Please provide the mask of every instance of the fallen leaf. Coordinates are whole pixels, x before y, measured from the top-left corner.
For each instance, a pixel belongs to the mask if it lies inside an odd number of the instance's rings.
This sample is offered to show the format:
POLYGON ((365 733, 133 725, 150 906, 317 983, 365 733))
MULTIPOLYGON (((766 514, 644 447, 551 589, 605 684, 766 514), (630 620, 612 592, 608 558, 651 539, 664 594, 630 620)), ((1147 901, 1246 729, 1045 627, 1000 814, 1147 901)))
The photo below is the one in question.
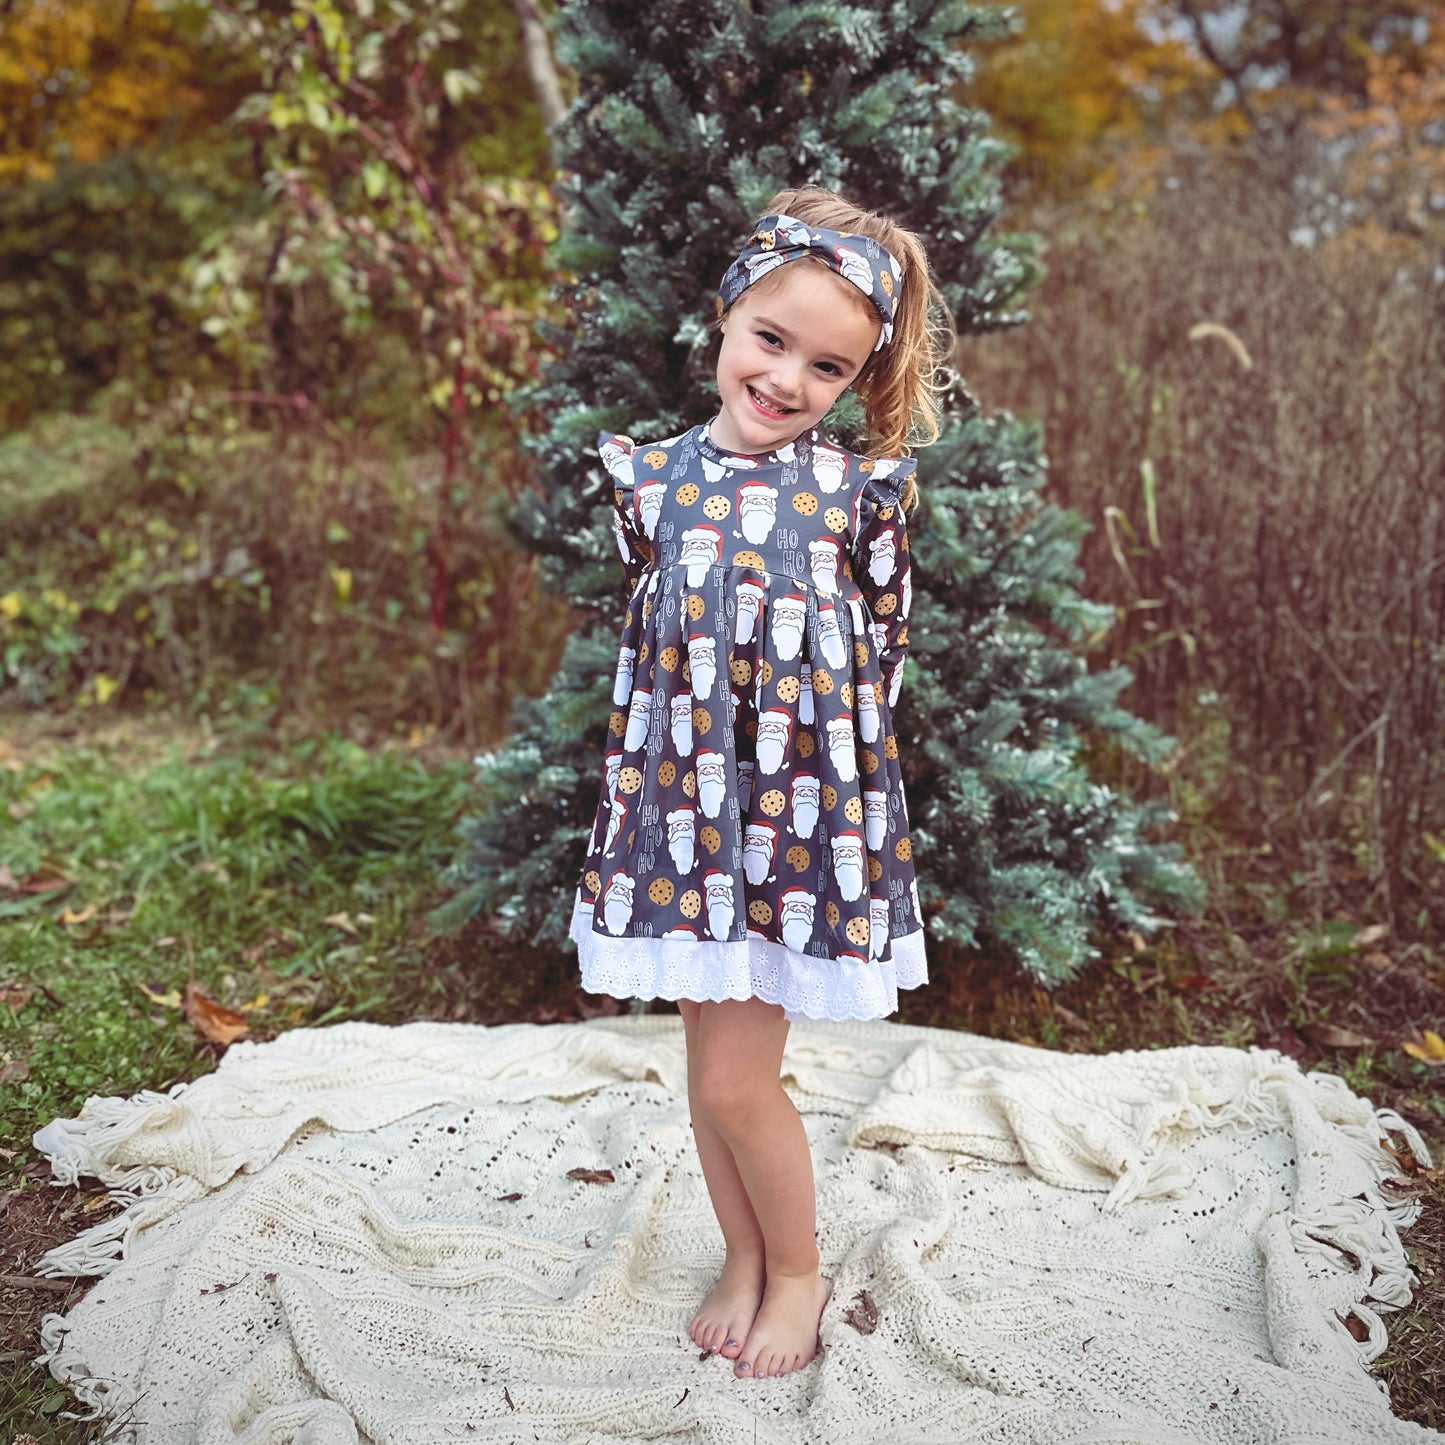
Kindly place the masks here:
POLYGON ((343 911, 329 916, 323 919, 324 923, 338 928, 353 936, 359 936, 359 931, 347 912, 343 911))
POLYGON ((74 885, 74 880, 56 871, 43 871, 19 880, 16 891, 29 895, 35 895, 66 890, 74 885))
POLYGON ((192 979, 187 986, 184 1003, 186 1017, 203 1037, 212 1042, 227 1045, 244 1036, 248 1031, 248 1024, 244 1015, 220 1005, 206 995, 192 979))
POLYGON ((1087 1021, 1078 1014, 1056 1001, 1053 1005, 1053 1012, 1060 1022, 1069 1027, 1087 1031, 1089 1027, 1087 1021))
POLYGON ((1310 1021, 1301 1026, 1306 1038, 1320 1047, 1333 1048, 1365 1048, 1374 1046, 1375 1040, 1353 1030, 1321 1021, 1310 1021))
POLYGON ((81 1213, 86 1214, 92 1213, 104 1207, 112 1202, 108 1193, 102 1193, 93 1197, 82 1206, 81 1213))
POLYGON ((136 985, 150 1002, 158 1006, 170 1009, 179 1009, 183 1006, 180 991, 176 989, 165 990, 159 985, 141 982, 136 985))
POLYGON ((223 864, 214 860, 205 860, 194 865, 192 872, 213 875, 218 882, 224 884, 230 882, 230 874, 223 864))
POLYGON ((1342 1322, 1354 1340, 1362 1342, 1368 1339, 1369 1330, 1367 1325, 1352 1313, 1343 1318, 1342 1322))
POLYGON ((1204 973, 1191 972, 1178 975, 1172 980, 1176 989, 1202 992, 1213 986, 1214 982, 1212 976, 1204 973))
POLYGON ((33 991, 13 984, 0 984, 0 1006, 7 1006, 17 1012, 22 1009, 32 996, 33 991))
POLYGON ((20 883, 7 865, 0 863, 0 890, 12 892, 20 892, 20 883))
POLYGON ((513 1192, 498 1197, 498 1202, 505 1202, 510 1203, 520 1201, 523 1197, 521 1193, 513 1192))
POLYGON ((861 1334, 868 1335, 876 1330, 879 1319, 879 1310, 866 1289, 858 1292, 844 1314, 845 1321, 861 1334))
POLYGON ((98 912, 98 903, 92 902, 77 912, 68 906, 63 911, 59 919, 60 924, 67 926, 74 926, 89 920, 98 912))
POLYGON ((611 1170, 595 1170, 579 1167, 568 1171, 566 1177, 579 1182, 594 1183, 615 1183, 615 1176, 611 1170))
POLYGON ((173 946, 178 942, 177 937, 168 935, 156 940, 154 947, 161 948, 173 946))
POLYGON ((30 1069, 29 1061, 21 1060, 15 1060, 0 1066, 0 1082, 22 1081, 29 1077, 30 1069))
POLYGON ((1353 935, 1350 946, 1354 949, 1368 949, 1384 940, 1390 933, 1389 925, 1377 924, 1362 928, 1353 935))
POLYGON ((8 806, 8 812, 14 821, 22 821, 34 811, 34 804, 13 803, 8 806))
POLYGON ((1370 951, 1363 955, 1361 962, 1367 967, 1377 972, 1384 972, 1394 966, 1394 960, 1386 953, 1379 951, 1370 951))
POLYGON ((242 1013, 249 1013, 265 1007, 269 1000, 269 995, 265 992, 260 992, 250 1001, 239 1006, 242 1013))
POLYGON ((1445 1067, 1445 1041, 1438 1033, 1427 1029, 1418 1041, 1413 1039, 1402 1041, 1401 1047, 1409 1056, 1434 1067, 1445 1067))

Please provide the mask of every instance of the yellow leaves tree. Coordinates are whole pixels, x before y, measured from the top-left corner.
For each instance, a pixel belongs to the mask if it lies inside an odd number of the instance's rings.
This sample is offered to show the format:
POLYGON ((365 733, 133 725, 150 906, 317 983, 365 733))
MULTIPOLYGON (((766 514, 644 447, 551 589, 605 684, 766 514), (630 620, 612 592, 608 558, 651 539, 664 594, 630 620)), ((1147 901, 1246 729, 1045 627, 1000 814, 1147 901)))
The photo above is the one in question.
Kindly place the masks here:
POLYGON ((189 14, 161 14, 146 0, 9 0, 0 13, 0 184, 49 178, 58 161, 94 162, 128 147, 153 145, 163 134, 185 135, 225 113, 232 103, 223 88, 203 83, 202 56, 189 14))

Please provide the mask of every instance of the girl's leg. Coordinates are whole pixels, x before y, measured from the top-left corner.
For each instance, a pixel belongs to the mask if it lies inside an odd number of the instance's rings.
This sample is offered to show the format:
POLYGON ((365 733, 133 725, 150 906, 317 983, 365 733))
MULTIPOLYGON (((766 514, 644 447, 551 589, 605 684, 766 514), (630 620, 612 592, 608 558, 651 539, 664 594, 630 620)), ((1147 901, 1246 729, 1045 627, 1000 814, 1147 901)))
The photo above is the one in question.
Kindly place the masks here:
POLYGON ((683 998, 678 1005, 684 1021, 687 1049, 689 1102, 696 1145, 708 1190, 726 1244, 726 1258, 720 1277, 690 1324, 690 1337, 700 1347, 736 1359, 748 1335, 763 1295, 765 1257, 762 1233, 728 1145, 700 1107, 697 1072, 701 1051, 699 1039, 700 1016, 704 1005, 683 998))
POLYGON ((780 1069, 788 1025, 781 1008, 753 999, 702 1003, 696 1027, 696 1063, 689 1066, 693 1110, 726 1146, 762 1236, 766 1281, 762 1302, 734 1368, 743 1378, 783 1375, 808 1363, 817 1351, 819 1318, 828 1292, 819 1275, 815 1230, 816 1210, 810 1150, 802 1122, 781 1084, 780 1069))

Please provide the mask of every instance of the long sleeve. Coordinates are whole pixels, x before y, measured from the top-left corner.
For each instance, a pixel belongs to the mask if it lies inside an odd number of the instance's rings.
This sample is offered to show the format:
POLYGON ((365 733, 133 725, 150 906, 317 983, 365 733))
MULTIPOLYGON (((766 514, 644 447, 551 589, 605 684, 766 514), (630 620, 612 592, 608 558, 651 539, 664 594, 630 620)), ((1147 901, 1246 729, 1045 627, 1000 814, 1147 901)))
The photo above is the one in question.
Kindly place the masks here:
POLYGON ((604 431, 598 434, 597 451, 613 483, 613 519, 614 533, 630 595, 636 588, 643 571, 653 557, 653 546, 643 532, 636 508, 634 462, 635 443, 629 437, 604 431))
POLYGON ((858 498, 851 561, 854 578, 866 604, 889 707, 897 705, 908 638, 907 622, 911 600, 910 555, 905 513, 900 498, 902 487, 917 465, 913 458, 877 461, 858 498))

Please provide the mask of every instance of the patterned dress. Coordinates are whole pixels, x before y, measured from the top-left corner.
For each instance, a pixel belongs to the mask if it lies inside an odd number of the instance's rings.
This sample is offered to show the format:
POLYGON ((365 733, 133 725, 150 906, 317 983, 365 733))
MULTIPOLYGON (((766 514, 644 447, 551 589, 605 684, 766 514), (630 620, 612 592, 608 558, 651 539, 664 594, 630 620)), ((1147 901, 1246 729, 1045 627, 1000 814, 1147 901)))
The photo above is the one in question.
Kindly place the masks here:
POLYGON ((908 540, 899 496, 913 459, 869 459, 831 444, 814 429, 778 451, 750 457, 724 452, 700 425, 670 440, 636 446, 629 438, 603 432, 597 448, 614 483, 616 531, 630 592, 616 675, 604 778, 571 925, 586 989, 620 998, 758 999, 781 1005, 790 1018, 880 1018, 897 1008, 897 990, 926 982, 923 934, 892 712, 901 679, 910 595, 908 540))

